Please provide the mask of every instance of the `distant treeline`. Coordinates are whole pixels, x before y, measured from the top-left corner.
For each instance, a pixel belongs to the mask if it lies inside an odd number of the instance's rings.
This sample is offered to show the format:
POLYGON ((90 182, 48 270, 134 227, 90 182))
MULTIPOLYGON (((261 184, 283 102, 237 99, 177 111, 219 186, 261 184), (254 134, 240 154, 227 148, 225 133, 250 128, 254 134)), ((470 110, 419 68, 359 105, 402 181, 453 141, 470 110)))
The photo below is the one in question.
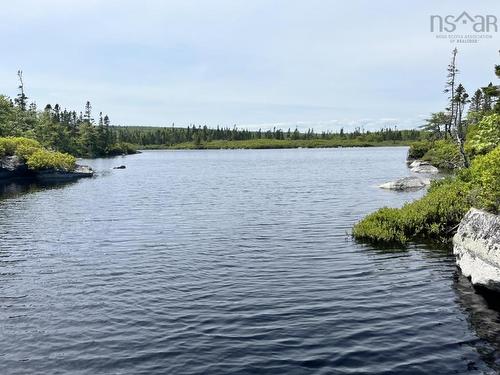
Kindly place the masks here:
MULTIPOLYGON (((297 128, 293 130, 289 129, 285 131, 278 128, 264 131, 260 129, 256 131, 252 131, 244 129, 221 127, 212 128, 193 125, 185 128, 173 127, 143 127, 139 126, 113 127, 118 141, 134 144, 140 146, 158 146, 173 147, 177 145, 183 145, 183 149, 187 143, 192 143, 193 148, 206 148, 205 146, 216 141, 227 141, 223 143, 216 143, 222 145, 228 145, 228 142, 263 140, 276 141, 304 141, 315 140, 354 141, 370 143, 394 142, 410 142, 423 139, 427 133, 420 130, 401 130, 389 128, 384 128, 378 131, 367 131, 357 128, 352 132, 345 132, 343 128, 336 132, 315 132, 312 128, 305 132, 300 132, 297 128)), ((280 142, 267 142, 278 146, 280 142)), ((264 141, 253 143, 264 145, 264 141)))
POLYGON ((196 149, 219 148, 280 148, 303 147, 326 147, 398 144, 405 144, 424 139, 429 132, 418 130, 399 130, 395 128, 384 128, 378 131, 368 131, 358 128, 351 132, 345 132, 343 128, 336 132, 315 132, 313 128, 301 133, 297 128, 284 130, 277 128, 255 131, 233 127, 222 127, 210 128, 206 126, 166 127, 112 126, 109 117, 99 111, 96 117, 91 104, 88 100, 82 111, 69 110, 57 104, 48 104, 40 111, 34 102, 29 102, 25 93, 22 72, 18 71, 19 80, 18 95, 13 99, 0 94, 0 137, 24 137, 37 140, 43 146, 49 149, 84 157, 95 157, 134 153, 137 148, 185 148, 196 149))

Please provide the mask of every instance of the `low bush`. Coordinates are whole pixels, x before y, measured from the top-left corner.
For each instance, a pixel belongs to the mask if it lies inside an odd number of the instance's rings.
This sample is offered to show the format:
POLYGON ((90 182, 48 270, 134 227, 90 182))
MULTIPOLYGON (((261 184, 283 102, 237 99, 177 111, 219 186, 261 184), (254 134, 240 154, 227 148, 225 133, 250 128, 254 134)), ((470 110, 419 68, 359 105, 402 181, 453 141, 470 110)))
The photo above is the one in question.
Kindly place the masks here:
POLYGON ((70 171, 74 169, 76 165, 76 158, 68 154, 58 152, 54 152, 43 149, 38 149, 29 156, 26 162, 29 168, 34 170, 47 169, 53 169, 65 171, 70 171))
POLYGON ((445 169, 455 169, 459 168, 463 166, 463 162, 457 144, 451 140, 448 139, 444 140, 439 140, 434 142, 432 146, 420 159, 430 162, 434 166, 438 168, 445 169))
POLYGON ((466 150, 471 156, 485 154, 491 151, 500 144, 500 114, 494 114, 483 117, 477 124, 472 126, 468 134, 468 139, 466 143, 466 150))
POLYGON ((32 139, 21 137, 8 137, 4 138, 0 138, 0 157, 16 155, 24 161, 25 161, 29 168, 34 170, 41 169, 49 169, 53 168, 59 170, 69 171, 74 169, 76 164, 76 158, 68 154, 46 150, 42 147, 38 141, 32 139))
POLYGON ((430 189, 427 195, 419 200, 406 204, 400 209, 385 207, 369 215, 354 226, 353 233, 355 238, 373 242, 392 243, 405 243, 414 238, 430 236, 436 239, 445 240, 447 234, 452 231, 471 206, 469 196, 470 184, 456 179, 435 183, 430 189))
POLYGON ((475 186, 475 192, 477 199, 475 205, 495 213, 500 213, 500 146, 497 146, 494 150, 487 154, 476 158, 472 163, 470 170, 470 176, 473 186, 475 186))
POLYGON ((379 243, 405 243, 412 239, 427 237, 443 240, 449 239, 451 235, 465 214, 472 206, 484 209, 494 213, 500 212, 500 146, 497 146, 494 150, 485 155, 477 157, 470 168, 461 170, 453 177, 432 183, 426 195, 420 199, 406 204, 401 209, 385 207, 369 215, 356 224, 353 229, 353 236, 358 239, 379 243))
POLYGON ((112 145, 109 149, 107 153, 107 155, 111 156, 122 155, 126 155, 133 154, 137 153, 137 150, 135 146, 129 143, 123 142, 119 142, 121 143, 116 143, 112 145))
POLYGON ((6 137, 4 138, 0 138, 0 157, 5 156, 10 156, 17 155, 22 158, 34 150, 42 147, 39 142, 35 140, 27 138, 21 137, 6 137))
POLYGON ((407 241, 402 220, 401 211, 396 208, 384 207, 369 215, 355 225, 353 229, 353 234, 356 239, 367 240, 377 243, 403 243, 407 241))
POLYGON ((14 143, 11 138, 0 138, 0 157, 7 156, 13 156, 16 149, 16 147, 14 143))
POLYGON ((408 159, 421 159, 431 148, 433 144, 431 141, 419 141, 411 144, 408 153, 408 159))

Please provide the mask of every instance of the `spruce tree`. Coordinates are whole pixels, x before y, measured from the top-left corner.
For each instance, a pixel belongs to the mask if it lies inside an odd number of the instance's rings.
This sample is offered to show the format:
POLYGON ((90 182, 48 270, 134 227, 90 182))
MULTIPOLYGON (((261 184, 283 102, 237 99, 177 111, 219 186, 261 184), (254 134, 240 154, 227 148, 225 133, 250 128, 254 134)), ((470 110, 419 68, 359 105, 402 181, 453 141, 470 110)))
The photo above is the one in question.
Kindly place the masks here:
POLYGON ((19 92, 17 96, 14 101, 15 103, 22 112, 26 111, 28 97, 25 94, 24 89, 23 74, 22 70, 18 70, 17 74, 18 76, 19 84, 18 88, 19 92))
POLYGON ((449 135, 452 136, 451 129, 456 117, 456 104, 455 99, 456 81, 456 77, 459 72, 456 65, 456 59, 458 51, 455 47, 452 52, 452 58, 450 63, 447 69, 447 79, 444 91, 444 93, 448 93, 449 106, 445 109, 449 112, 449 123, 445 127, 445 135, 449 135))
POLYGON ((84 116, 84 120, 91 124, 93 123, 92 114, 91 116, 92 107, 90 102, 88 100, 85 105, 84 116))
POLYGON ((456 89, 454 100, 456 111, 456 115, 454 119, 454 131, 457 142, 459 147, 459 151, 462 157, 464 167, 468 168, 470 163, 467 155, 465 151, 465 145, 467 130, 467 121, 463 121, 463 114, 465 107, 469 101, 469 96, 461 83, 456 89))

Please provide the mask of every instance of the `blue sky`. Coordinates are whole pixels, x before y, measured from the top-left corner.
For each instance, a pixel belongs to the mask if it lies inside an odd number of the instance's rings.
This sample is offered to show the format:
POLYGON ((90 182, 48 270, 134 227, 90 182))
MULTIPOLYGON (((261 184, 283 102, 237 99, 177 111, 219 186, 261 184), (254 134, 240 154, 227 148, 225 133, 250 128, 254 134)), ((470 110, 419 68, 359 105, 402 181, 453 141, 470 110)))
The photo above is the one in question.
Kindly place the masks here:
MULTIPOLYGON (((405 128, 418 126, 429 113, 444 108, 446 98, 442 92, 451 49, 455 46, 448 41, 436 39, 429 26, 431 14, 456 15, 465 10, 474 15, 492 14, 500 18, 500 1, 396 1, 258 0, 100 1, 26 0, 21 2, 8 1, 0 7, 2 46, 0 62, 0 92, 13 97, 16 93, 16 70, 23 69, 28 96, 40 106, 55 102, 69 109, 81 109, 86 100, 90 100, 95 110, 108 113, 114 124, 135 125, 168 125, 185 126, 192 123, 253 128, 292 127, 336 130, 358 126, 375 129, 388 124, 405 128)), ((492 32, 492 37, 475 44, 459 44, 460 79, 470 91, 495 79, 492 69, 495 63, 500 63, 499 48, 500 33, 492 32)))

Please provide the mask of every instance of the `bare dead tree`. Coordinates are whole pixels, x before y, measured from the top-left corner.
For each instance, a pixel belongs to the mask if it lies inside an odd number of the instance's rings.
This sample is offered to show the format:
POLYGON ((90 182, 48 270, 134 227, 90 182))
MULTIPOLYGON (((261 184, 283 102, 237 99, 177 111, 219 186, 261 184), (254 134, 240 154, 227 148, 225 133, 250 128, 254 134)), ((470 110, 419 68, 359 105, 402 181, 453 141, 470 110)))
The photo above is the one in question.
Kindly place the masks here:
POLYGON ((21 111, 25 111, 27 106, 27 101, 28 97, 25 94, 24 89, 23 74, 22 70, 18 70, 17 75, 18 75, 19 83, 19 87, 18 85, 19 92, 15 100, 14 100, 17 106, 18 105, 21 110, 21 111))
POLYGON ((456 89, 456 93, 454 99, 453 97, 454 106, 456 109, 456 115, 454 119, 453 129, 462 159, 464 167, 468 168, 470 164, 469 159, 465 151, 465 145, 467 130, 467 121, 463 121, 463 114, 466 104, 470 102, 469 97, 465 89, 460 83, 456 89))
POLYGON ((448 124, 445 124, 445 138, 448 134, 452 138, 452 126, 456 119, 456 104, 455 100, 456 84, 456 77, 459 72, 456 66, 456 59, 458 51, 455 47, 452 52, 452 58, 450 63, 447 68, 447 79, 444 91, 444 93, 448 93, 449 105, 446 109, 449 113, 449 120, 448 124))

